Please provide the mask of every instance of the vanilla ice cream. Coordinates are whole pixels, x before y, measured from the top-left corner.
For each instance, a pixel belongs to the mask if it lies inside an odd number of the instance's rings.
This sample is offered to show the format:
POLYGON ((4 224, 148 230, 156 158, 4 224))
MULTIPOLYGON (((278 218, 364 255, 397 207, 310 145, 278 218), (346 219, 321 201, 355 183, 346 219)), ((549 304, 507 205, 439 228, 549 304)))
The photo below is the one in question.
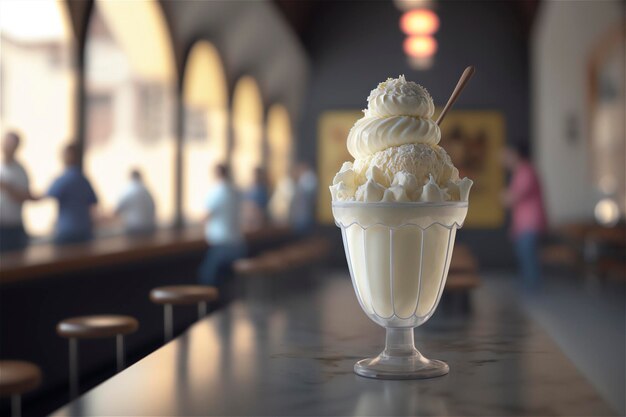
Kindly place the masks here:
POLYGON ((347 147, 355 162, 345 162, 330 186, 335 220, 342 229, 345 249, 358 298, 363 308, 371 318, 383 325, 414 327, 422 323, 432 315, 441 295, 449 266, 457 228, 461 226, 467 213, 467 203, 472 181, 466 178, 461 179, 448 154, 438 145, 441 135, 439 127, 431 118, 434 112, 433 99, 423 87, 400 76, 396 79, 388 79, 371 92, 364 115, 352 128, 347 139, 347 147))
POLYGON ((434 112, 433 99, 425 88, 400 76, 396 79, 388 79, 371 92, 368 98, 368 107, 364 112, 364 117, 358 120, 352 128, 347 139, 348 152, 355 158, 354 162, 345 162, 334 178, 330 188, 333 201, 392 202, 420 201, 424 202, 467 201, 472 181, 466 178, 461 179, 448 154, 438 144, 441 138, 441 132, 438 125, 431 118, 434 112))

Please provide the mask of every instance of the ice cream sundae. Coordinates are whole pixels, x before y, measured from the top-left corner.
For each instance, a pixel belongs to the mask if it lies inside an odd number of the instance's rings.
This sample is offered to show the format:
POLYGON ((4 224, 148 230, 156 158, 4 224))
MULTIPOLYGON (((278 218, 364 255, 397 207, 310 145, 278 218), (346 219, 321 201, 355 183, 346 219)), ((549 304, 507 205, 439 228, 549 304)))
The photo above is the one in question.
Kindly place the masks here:
POLYGON ((445 363, 424 358, 413 346, 413 328, 423 324, 434 312, 445 284, 457 228, 461 227, 466 216, 469 192, 473 182, 467 178, 461 179, 446 151, 438 145, 441 138, 439 126, 432 118, 434 111, 433 100, 425 88, 400 76, 380 83, 370 94, 364 116, 354 124, 347 138, 347 147, 354 160, 343 164, 330 186, 335 221, 341 229, 353 284, 361 306, 370 318, 387 329, 387 347, 380 356, 358 362, 355 366, 356 373, 369 377, 399 379, 431 377, 446 374, 449 368, 445 363))

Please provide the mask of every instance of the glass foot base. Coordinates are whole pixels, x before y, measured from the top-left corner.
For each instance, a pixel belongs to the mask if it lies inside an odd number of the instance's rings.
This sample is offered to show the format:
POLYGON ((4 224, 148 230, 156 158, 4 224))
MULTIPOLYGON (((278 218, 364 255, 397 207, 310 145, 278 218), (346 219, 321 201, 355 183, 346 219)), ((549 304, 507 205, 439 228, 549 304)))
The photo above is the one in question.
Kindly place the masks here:
POLYGON ((437 360, 430 360, 424 357, 418 352, 410 356, 390 356, 383 353, 374 358, 363 359, 354 365, 354 372, 359 375, 365 377, 379 379, 393 379, 397 380, 433 378, 448 374, 449 370, 449 366, 444 362, 437 360))

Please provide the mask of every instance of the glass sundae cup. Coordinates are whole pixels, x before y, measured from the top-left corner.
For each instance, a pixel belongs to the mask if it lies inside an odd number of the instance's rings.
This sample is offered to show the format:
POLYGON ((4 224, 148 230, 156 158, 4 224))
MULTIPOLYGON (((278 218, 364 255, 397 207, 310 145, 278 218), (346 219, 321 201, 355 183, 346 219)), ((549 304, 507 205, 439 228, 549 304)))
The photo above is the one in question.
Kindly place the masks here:
POLYGON ((332 208, 336 224, 341 229, 344 247, 352 281, 359 303, 369 318, 386 329, 386 343, 384 351, 375 357, 361 360, 354 365, 354 372, 365 377, 384 379, 413 379, 437 377, 448 373, 450 367, 442 361, 427 359, 414 346, 414 328, 423 324, 432 316, 438 304, 445 286, 457 229, 463 225, 468 209, 468 202, 442 202, 438 203, 416 202, 350 202, 333 201, 332 208))

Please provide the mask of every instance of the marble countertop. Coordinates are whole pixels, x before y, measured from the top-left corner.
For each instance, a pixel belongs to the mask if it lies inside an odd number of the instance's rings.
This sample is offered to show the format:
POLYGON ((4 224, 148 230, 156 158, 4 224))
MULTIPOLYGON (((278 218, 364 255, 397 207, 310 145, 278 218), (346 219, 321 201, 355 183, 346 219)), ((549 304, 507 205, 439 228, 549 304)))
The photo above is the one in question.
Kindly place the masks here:
POLYGON ((408 381, 385 381, 362 378, 352 372, 356 360, 378 354, 384 346, 384 330, 369 320, 359 307, 347 273, 340 272, 310 279, 299 276, 282 277, 282 281, 256 283, 262 294, 248 291, 248 297, 235 302, 192 326, 187 332, 56 412, 53 416, 102 415, 276 415, 362 415, 379 416, 404 415, 495 416, 522 415, 545 416, 610 415, 614 413, 543 330, 523 313, 513 300, 505 299, 487 285, 474 292, 472 313, 460 317, 438 311, 431 320, 416 330, 416 346, 426 357, 447 361, 451 373, 440 378, 408 381))

